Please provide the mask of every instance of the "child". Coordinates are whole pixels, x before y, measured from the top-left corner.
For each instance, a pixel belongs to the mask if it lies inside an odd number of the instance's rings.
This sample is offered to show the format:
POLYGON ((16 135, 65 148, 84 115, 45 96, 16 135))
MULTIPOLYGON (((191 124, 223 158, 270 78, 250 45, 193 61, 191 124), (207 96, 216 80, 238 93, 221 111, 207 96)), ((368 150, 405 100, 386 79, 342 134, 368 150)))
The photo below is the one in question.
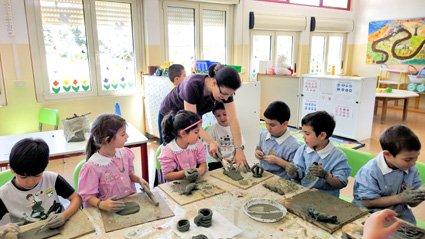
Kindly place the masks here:
POLYGON ((170 66, 168 70, 169 72, 169 78, 170 80, 174 85, 175 86, 179 85, 186 77, 186 72, 183 65, 179 64, 174 64, 170 66))
POLYGON ((289 176, 294 179, 301 180, 301 184, 308 188, 317 188, 338 198, 340 189, 346 186, 348 182, 348 177, 351 173, 351 169, 348 163, 346 155, 340 150, 333 145, 329 138, 333 133, 336 124, 332 116, 325 111, 317 111, 304 116, 301 123, 304 136, 305 145, 301 146, 297 151, 294 158, 294 164, 289 165, 286 169, 289 176))
POLYGON ((86 147, 86 153, 87 161, 83 166, 80 172, 79 179, 79 193, 86 205, 90 205, 109 212, 115 212, 124 209, 124 202, 118 200, 126 197, 136 192, 135 182, 139 183, 143 188, 149 188, 147 182, 134 174, 134 168, 133 164, 134 156, 133 152, 129 148, 123 147, 128 137, 126 131, 126 122, 122 117, 112 114, 102 114, 96 118, 92 124, 91 134, 86 147))
POLYGON ((221 156, 220 159, 217 155, 213 156, 207 153, 207 162, 209 171, 223 167, 222 163, 218 160, 233 158, 234 150, 233 138, 231 132, 230 126, 228 120, 226 111, 223 103, 218 101, 215 105, 212 111, 218 123, 212 125, 207 129, 207 133, 219 144, 221 156))
MULTIPOLYGON (((27 138, 21 140, 14 145, 9 156, 9 165, 11 170, 15 177, 0 188, 0 220, 8 212, 11 222, 22 224, 48 219, 46 225, 50 228, 57 228, 61 226, 77 211, 81 204, 81 199, 71 186, 67 183, 65 179, 56 173, 45 171, 48 164, 49 156, 49 148, 46 142, 41 139, 35 139, 27 138), (58 196, 68 199, 70 202, 69 206, 65 209, 60 202, 58 196)), ((8 224, 0 228, 4 232, 13 231, 13 224, 8 224)))
POLYGON ((186 171, 196 169, 201 176, 206 173, 206 152, 205 147, 199 138, 199 133, 202 121, 198 115, 190 111, 181 110, 175 115, 170 113, 164 117, 162 123, 164 146, 158 159, 160 161, 163 174, 167 181, 171 181, 185 178, 186 171))
POLYGON ((290 118, 290 110, 286 103, 279 101, 273 101, 267 108, 264 113, 267 130, 260 131, 260 139, 255 152, 255 157, 260 160, 261 166, 267 171, 286 179, 290 179, 285 171, 285 167, 292 162, 295 154, 300 145, 296 139, 291 135, 288 129, 288 122, 290 118))
POLYGON ((377 211, 388 207, 397 213, 398 217, 414 224, 416 223, 415 217, 409 207, 415 207, 425 200, 425 190, 417 190, 421 184, 417 168, 415 166, 421 148, 421 144, 417 136, 408 128, 402 125, 396 125, 387 129, 380 137, 380 143, 383 151, 361 168, 355 176, 355 180, 353 193, 354 197, 353 203, 357 205, 366 207, 371 211, 377 211))

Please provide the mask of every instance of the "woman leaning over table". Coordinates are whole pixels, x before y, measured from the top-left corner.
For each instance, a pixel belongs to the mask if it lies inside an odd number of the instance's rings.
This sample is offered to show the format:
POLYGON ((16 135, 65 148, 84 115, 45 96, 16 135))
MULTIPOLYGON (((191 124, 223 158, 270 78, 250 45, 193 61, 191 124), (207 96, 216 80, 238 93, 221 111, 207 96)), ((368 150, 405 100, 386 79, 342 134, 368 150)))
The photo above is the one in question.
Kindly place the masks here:
MULTIPOLYGON (((233 96, 236 90, 241 86, 241 82, 239 74, 235 69, 218 64, 214 64, 208 68, 208 75, 200 74, 194 74, 189 76, 169 93, 164 99, 161 104, 158 119, 158 123, 160 134, 160 140, 162 145, 161 121, 168 112, 176 112, 182 109, 194 112, 201 116, 211 111, 217 102, 223 102, 226 110, 229 121, 232 134, 234 139, 235 151, 235 163, 239 166, 247 166, 246 158, 243 149, 241 133, 239 122, 237 117, 235 104, 233 96)), ((209 145, 208 150, 211 155, 216 156, 219 151, 219 145, 215 140, 202 129, 199 134, 202 139, 209 145)))

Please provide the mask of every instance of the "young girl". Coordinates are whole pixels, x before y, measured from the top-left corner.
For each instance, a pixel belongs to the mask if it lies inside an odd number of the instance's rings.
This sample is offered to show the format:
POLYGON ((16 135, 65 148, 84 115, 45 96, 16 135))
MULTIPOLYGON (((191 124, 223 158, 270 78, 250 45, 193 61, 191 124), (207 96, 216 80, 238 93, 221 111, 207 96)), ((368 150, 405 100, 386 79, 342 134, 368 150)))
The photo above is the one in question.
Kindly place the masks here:
POLYGON ((128 196, 136 192, 135 182, 149 187, 146 181, 134 174, 134 167, 133 165, 134 155, 130 149, 123 146, 127 140, 128 136, 126 132, 126 121, 119 116, 112 114, 102 114, 96 118, 92 125, 91 134, 86 147, 87 161, 81 169, 79 177, 79 192, 85 205, 90 205, 109 212, 115 212, 124 209, 124 202, 117 200, 128 196))
POLYGON ((185 178, 185 170, 196 168, 200 176, 206 173, 206 154, 205 147, 199 138, 199 133, 202 121, 198 115, 190 111, 179 110, 176 115, 170 114, 166 115, 162 123, 164 146, 159 157, 158 158, 161 164, 162 171, 164 176, 167 181, 171 181, 185 178))

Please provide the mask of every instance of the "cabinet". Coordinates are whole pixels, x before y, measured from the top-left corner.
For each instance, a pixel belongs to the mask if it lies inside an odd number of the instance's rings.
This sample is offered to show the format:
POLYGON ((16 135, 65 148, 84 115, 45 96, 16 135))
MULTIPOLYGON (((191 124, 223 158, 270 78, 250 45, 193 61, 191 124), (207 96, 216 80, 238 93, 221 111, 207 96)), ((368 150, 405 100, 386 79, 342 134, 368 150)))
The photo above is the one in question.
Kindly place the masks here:
POLYGON ((362 77, 340 76, 329 76, 303 75, 301 79, 302 88, 300 110, 300 122, 302 117, 309 113, 320 110, 324 110, 333 115, 336 122, 336 127, 333 134, 339 136, 357 140, 362 140, 370 138, 372 129, 375 95, 376 77, 362 77))
POLYGON ((300 77, 283 76, 279 75, 275 75, 257 74, 257 81, 261 82, 261 96, 259 117, 264 119, 263 113, 267 107, 271 102, 279 100, 284 102, 290 107, 291 116, 288 124, 297 128, 299 120, 300 96, 301 83, 300 77))

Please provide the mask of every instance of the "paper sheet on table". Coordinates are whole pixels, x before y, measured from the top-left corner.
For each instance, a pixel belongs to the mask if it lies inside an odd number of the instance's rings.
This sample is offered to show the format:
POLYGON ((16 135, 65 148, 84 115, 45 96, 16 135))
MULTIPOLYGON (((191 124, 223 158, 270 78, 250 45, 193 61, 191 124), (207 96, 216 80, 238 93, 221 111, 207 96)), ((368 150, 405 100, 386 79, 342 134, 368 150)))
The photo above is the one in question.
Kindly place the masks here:
POLYGON ((174 224, 173 230, 179 237, 184 239, 201 234, 203 234, 210 239, 228 238, 232 238, 241 233, 242 231, 232 223, 216 211, 213 211, 212 223, 211 227, 207 228, 203 227, 199 227, 194 224, 193 218, 189 218, 190 223, 190 227, 189 231, 185 232, 179 232, 174 224))

